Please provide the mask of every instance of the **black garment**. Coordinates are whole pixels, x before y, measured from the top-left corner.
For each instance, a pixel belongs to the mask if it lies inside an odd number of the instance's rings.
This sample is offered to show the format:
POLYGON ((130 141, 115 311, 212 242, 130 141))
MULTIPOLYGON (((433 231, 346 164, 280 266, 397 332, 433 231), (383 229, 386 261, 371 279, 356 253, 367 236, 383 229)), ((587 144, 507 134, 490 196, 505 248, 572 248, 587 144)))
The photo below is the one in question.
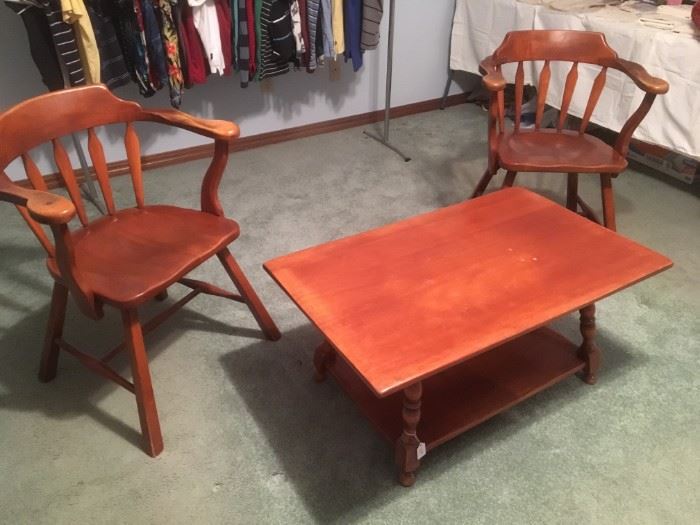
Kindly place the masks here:
POLYGON ((63 21, 60 0, 46 0, 44 9, 53 41, 55 45, 56 52, 59 63, 65 72, 69 83, 72 86, 82 85, 86 84, 85 76, 82 61, 78 49, 76 37, 72 26, 63 21))
POLYGON ((270 7, 268 29, 268 33, 271 40, 272 58, 276 63, 283 64, 294 60, 296 56, 296 46, 293 34, 293 25, 288 0, 272 0, 270 7))
POLYGON ((105 5, 108 0, 91 0, 85 4, 95 34, 100 60, 100 76, 101 82, 111 89, 125 85, 130 81, 130 76, 126 66, 121 48, 119 44, 112 19, 109 13, 109 8, 105 5))
POLYGON ((6 3, 7 7, 20 15, 25 26, 29 42, 31 56, 40 73, 43 82, 51 92, 57 90, 65 88, 63 79, 45 13, 37 8, 14 3, 6 3))
POLYGON ((188 67, 189 61, 189 57, 187 47, 184 40, 181 35, 185 32, 182 17, 182 11, 180 3, 174 3, 172 7, 172 12, 175 25, 178 35, 178 49, 180 60, 180 66, 182 71, 184 84, 184 88, 191 88, 192 84, 189 80, 189 71, 188 67))
POLYGON ((146 50, 142 40, 140 30, 134 9, 133 0, 113 0, 114 9, 112 18, 115 22, 116 33, 121 47, 127 68, 134 82, 138 85, 140 93, 147 98, 156 92, 150 81, 148 67, 146 60, 146 50))
POLYGON ((154 4, 151 0, 142 0, 142 9, 148 56, 151 70, 150 75, 151 82, 157 89, 161 89, 164 85, 168 85, 169 82, 163 44, 159 22, 160 17, 156 15, 154 4))

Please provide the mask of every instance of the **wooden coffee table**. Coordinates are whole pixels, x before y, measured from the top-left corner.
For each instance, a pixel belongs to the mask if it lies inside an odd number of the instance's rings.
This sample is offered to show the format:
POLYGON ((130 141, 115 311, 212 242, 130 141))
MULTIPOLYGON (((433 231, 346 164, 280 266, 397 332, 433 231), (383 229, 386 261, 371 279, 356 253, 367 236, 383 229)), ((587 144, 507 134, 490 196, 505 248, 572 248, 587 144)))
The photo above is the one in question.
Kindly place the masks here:
POLYGON ((426 452, 530 396, 580 371, 585 382, 595 383, 601 355, 595 341, 594 302, 672 266, 671 260, 525 189, 513 188, 270 260, 263 266, 326 338, 313 357, 319 382, 330 372, 384 437, 395 444, 400 483, 412 485, 421 458, 426 452), (544 324, 579 309, 582 343, 578 346, 544 324))

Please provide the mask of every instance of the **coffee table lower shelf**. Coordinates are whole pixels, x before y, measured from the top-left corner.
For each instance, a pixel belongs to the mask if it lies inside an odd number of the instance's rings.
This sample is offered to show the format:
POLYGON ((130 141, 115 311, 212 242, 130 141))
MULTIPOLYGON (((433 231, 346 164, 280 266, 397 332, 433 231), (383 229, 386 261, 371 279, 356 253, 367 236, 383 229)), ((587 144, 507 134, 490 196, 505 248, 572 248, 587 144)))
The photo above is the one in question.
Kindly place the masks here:
MULTIPOLYGON (((428 451, 525 399, 583 369, 586 363, 577 354, 577 346, 554 330, 544 327, 501 345, 453 367, 423 380, 419 422, 417 428, 418 439, 425 444, 428 451)), ((400 391, 383 398, 377 397, 343 358, 339 355, 334 359, 328 361, 326 371, 330 373, 384 437, 393 444, 401 436, 403 425, 402 417, 403 395, 400 391)))

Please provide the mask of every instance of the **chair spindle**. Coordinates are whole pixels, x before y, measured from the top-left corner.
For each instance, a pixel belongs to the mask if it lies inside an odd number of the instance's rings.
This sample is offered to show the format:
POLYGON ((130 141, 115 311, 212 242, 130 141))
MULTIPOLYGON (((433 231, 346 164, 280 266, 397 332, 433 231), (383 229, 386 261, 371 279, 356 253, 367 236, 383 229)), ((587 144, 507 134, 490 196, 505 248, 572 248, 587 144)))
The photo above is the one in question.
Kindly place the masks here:
POLYGON ((74 204, 80 221, 83 226, 87 225, 88 221, 85 209, 80 192, 80 189, 68 155, 59 138, 54 138, 52 141, 55 161, 70 197, 74 204))
POLYGON ((518 132, 520 127, 521 121, 522 106, 524 86, 524 73, 523 62, 520 61, 517 67, 515 81, 515 114, 514 131, 518 132))
MULTIPOLYGON (((55 256, 55 251, 53 245, 49 239, 41 225, 32 218, 26 208, 21 206, 16 206, 19 212, 42 246, 50 257, 55 256)), ((38 168, 30 156, 26 153, 21 155, 22 162, 28 179, 35 190, 44 191, 48 191, 47 185, 38 168)))
POLYGON ((582 120, 579 131, 579 134, 584 134, 586 130, 595 107, 599 99, 605 84, 607 67, 603 67, 594 81, 591 92, 582 120))
POLYGON ((32 159, 27 153, 23 153, 21 157, 25 172, 33 188, 40 191, 47 191, 48 189, 45 181, 40 171, 32 159))
POLYGON ((114 215, 116 211, 107 168, 103 147, 93 128, 88 128, 88 148, 92 163, 95 170, 100 187, 107 210, 110 215, 114 215))
MULTIPOLYGON (((497 92, 497 107, 498 129, 499 133, 503 133, 505 131, 505 127, 504 106, 505 106, 504 99, 504 93, 502 89, 497 92)), ((501 72, 501 67, 500 65, 496 68, 499 73, 501 72)))
POLYGON ((540 130, 549 83, 551 76, 550 60, 546 60, 540 75, 538 86, 538 93, 536 113, 535 128, 540 130))
POLYGON ((141 161, 140 146, 139 140, 131 121, 126 124, 125 139, 125 145, 132 181, 137 207, 142 208, 144 205, 144 196, 141 161))
POLYGON ((578 62, 573 62, 572 66, 566 78, 565 86, 561 106, 557 127, 558 132, 562 130, 567 117, 569 108, 576 85, 578 78, 578 62))

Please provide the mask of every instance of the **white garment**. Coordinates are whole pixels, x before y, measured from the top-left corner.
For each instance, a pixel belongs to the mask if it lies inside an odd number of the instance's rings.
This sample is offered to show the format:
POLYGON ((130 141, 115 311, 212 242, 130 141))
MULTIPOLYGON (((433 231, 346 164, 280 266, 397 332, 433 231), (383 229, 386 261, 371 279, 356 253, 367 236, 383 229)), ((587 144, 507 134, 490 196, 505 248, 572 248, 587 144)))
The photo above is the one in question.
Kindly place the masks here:
POLYGON ((295 41, 296 54, 299 58, 305 51, 305 43, 303 39, 302 30, 300 11, 298 0, 293 0, 290 5, 290 10, 293 27, 293 34, 295 41))
POLYGON ((211 73, 217 73, 222 76, 226 65, 222 49, 220 28, 217 15, 216 6, 213 0, 188 0, 188 4, 192 7, 193 21, 201 40, 206 53, 211 73))

